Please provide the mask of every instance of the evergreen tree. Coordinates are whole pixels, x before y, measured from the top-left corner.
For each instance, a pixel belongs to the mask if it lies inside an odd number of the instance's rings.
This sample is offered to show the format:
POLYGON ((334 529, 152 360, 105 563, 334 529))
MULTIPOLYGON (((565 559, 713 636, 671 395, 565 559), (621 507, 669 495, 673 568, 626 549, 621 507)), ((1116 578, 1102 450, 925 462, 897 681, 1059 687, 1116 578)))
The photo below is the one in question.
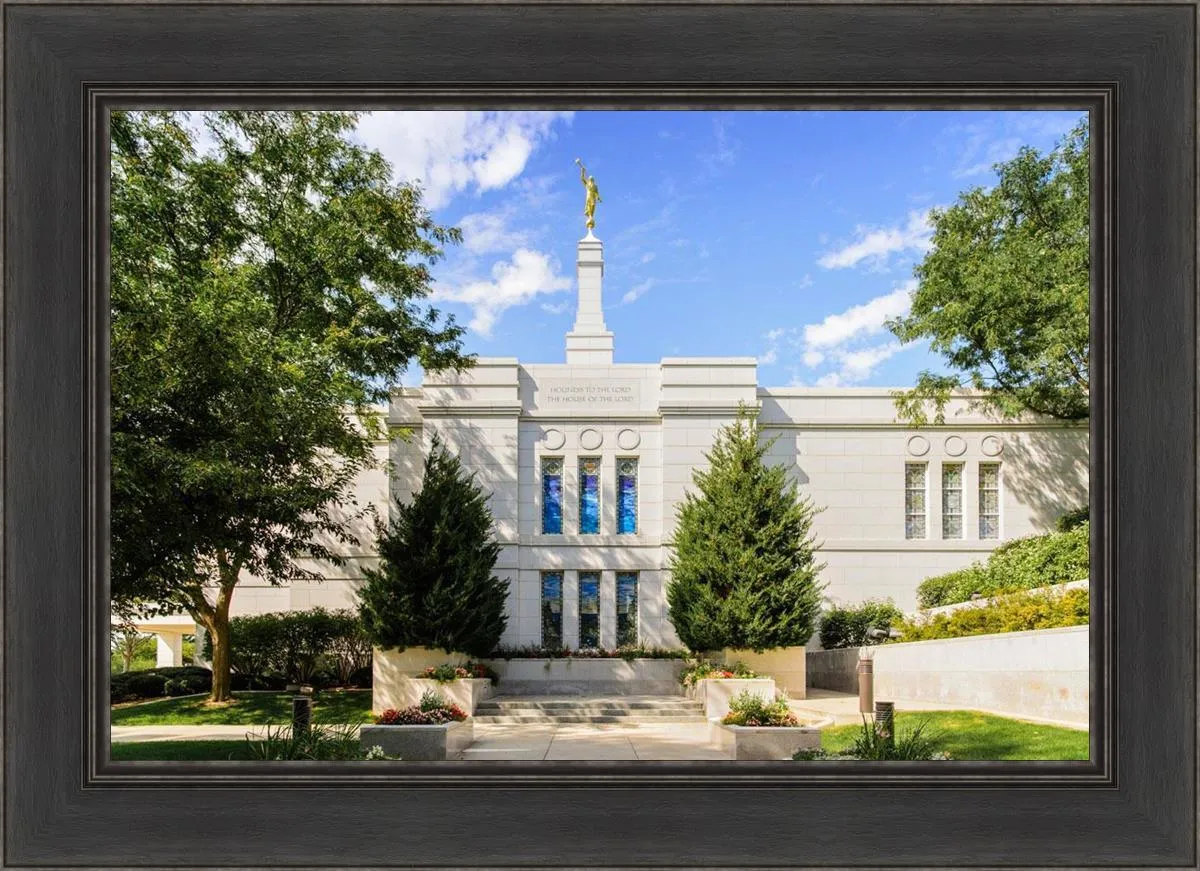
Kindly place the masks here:
POLYGON ((671 621, 684 644, 694 652, 727 648, 761 650, 807 644, 816 624, 823 587, 818 577, 823 565, 815 562, 816 544, 810 532, 815 509, 807 498, 802 498, 782 466, 769 465, 763 460, 771 442, 761 444, 756 419, 743 408, 735 423, 721 430, 708 457, 709 470, 693 472, 695 491, 688 493, 678 510, 678 525, 672 542, 671 579, 667 591, 671 621))
POLYGON ((359 592, 359 611, 372 644, 385 649, 421 646, 482 657, 494 651, 507 624, 505 608, 509 584, 492 574, 501 546, 492 537, 493 520, 485 495, 455 456, 448 452, 436 436, 425 462, 422 488, 407 505, 397 500, 389 524, 378 524, 379 569, 365 571, 367 580, 359 592))

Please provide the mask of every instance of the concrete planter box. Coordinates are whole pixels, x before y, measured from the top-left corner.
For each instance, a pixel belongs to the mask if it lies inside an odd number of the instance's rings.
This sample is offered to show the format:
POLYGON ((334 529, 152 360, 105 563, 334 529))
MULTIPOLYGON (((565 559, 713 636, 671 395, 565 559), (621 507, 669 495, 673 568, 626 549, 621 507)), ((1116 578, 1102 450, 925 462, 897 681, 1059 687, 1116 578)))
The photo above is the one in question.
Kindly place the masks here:
POLYGON ((691 698, 704 704, 706 717, 710 719, 721 719, 729 713, 731 700, 743 692, 748 692, 769 703, 774 701, 776 696, 776 686, 774 680, 767 678, 714 678, 698 680, 688 694, 691 698))
POLYGON ((820 748, 821 727, 815 725, 792 727, 750 727, 727 725, 712 720, 710 735, 713 744, 728 752, 733 760, 790 760, 797 750, 814 750, 820 748))
POLYGON ((806 680, 807 650, 803 647, 787 647, 768 650, 759 653, 749 650, 725 649, 723 653, 725 665, 730 666, 739 661, 754 672, 774 680, 779 690, 789 698, 802 699, 806 697, 806 680))
POLYGON ((373 713, 379 713, 390 708, 399 709, 417 705, 427 691, 436 692, 448 701, 457 705, 469 714, 474 714, 479 701, 493 696, 493 687, 490 679, 464 678, 443 682, 425 678, 418 678, 400 675, 391 686, 376 687, 373 693, 373 713))
POLYGON ((388 756, 397 756, 403 761, 428 761, 451 760, 459 758, 462 752, 473 743, 473 722, 469 717, 466 721, 434 725, 364 725, 359 729, 360 747, 365 750, 379 745, 388 756))
POLYGON ((588 696, 657 695, 681 695, 679 676, 684 667, 683 661, 675 659, 636 659, 628 661, 617 658, 570 658, 554 659, 540 659, 485 660, 499 675, 498 695, 573 695, 588 696))
POLYGON ((372 660, 372 711, 378 712, 392 708, 402 708, 419 701, 419 692, 415 701, 402 703, 401 699, 407 697, 406 693, 411 691, 404 679, 413 679, 427 668, 444 664, 463 665, 469 660, 464 654, 448 653, 440 649, 432 649, 421 647, 409 647, 402 651, 374 648, 372 660))

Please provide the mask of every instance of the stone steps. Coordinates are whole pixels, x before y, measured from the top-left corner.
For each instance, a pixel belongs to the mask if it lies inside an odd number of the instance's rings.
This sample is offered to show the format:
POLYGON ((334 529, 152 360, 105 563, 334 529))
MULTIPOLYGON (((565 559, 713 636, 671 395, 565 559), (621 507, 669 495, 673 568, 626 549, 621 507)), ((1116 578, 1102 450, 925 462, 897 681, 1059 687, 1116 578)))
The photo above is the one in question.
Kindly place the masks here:
POLYGON ((478 725, 630 724, 653 723, 657 724, 699 722, 704 720, 702 704, 681 697, 665 696, 661 697, 600 698, 565 699, 559 698, 492 698, 480 702, 473 717, 478 725))

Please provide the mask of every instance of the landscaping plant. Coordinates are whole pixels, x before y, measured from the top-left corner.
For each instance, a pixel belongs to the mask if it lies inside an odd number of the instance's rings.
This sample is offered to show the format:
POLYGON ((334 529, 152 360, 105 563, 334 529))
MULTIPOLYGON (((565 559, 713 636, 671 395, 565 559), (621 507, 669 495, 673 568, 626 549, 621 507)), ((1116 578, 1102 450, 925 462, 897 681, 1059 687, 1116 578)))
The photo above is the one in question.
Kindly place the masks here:
POLYGON ((918 603, 921 609, 967 601, 976 596, 988 597, 1007 592, 1030 589, 1087 579, 1089 575, 1090 523, 1085 519, 1071 526, 1065 531, 1021 538, 1005 542, 993 550, 985 563, 975 563, 963 569, 926 579, 918 587, 918 603))
POLYGON ((388 709, 375 716, 374 720, 377 725, 434 725, 467 720, 469 715, 459 706, 449 702, 439 694, 430 691, 423 694, 419 704, 402 709, 388 709))
POLYGON ((1090 602, 1088 588, 1074 588, 1060 591, 1052 589, 1007 594, 979 607, 966 607, 947 614, 939 614, 898 622, 895 627, 901 634, 900 641, 916 641, 1085 625, 1089 622, 1090 602))
POLYGON ((821 645, 824 649, 835 649, 877 644, 887 639, 887 632, 905 616, 891 601, 869 600, 855 607, 834 607, 822 616, 819 634, 821 645))
POLYGON ((755 416, 743 406, 735 422, 719 431, 708 457, 708 469, 693 471, 693 488, 678 507, 678 523, 672 542, 671 579, 667 589, 669 617, 680 639, 693 652, 728 648, 761 650, 805 645, 812 635, 820 608, 822 585, 812 526, 815 510, 809 500, 801 497, 785 466, 768 464, 764 458, 772 442, 762 440, 755 416))
POLYGON ((743 691, 730 700, 729 712, 722 720, 723 724, 750 727, 794 727, 800 725, 798 718, 790 709, 785 698, 781 697, 769 702, 748 691, 743 691))
POLYGON ((419 646, 483 657, 495 649, 507 624, 505 608, 509 584, 492 574, 500 549, 493 535, 493 519, 486 496, 455 455, 447 451, 435 434, 425 462, 422 486, 409 503, 395 502, 389 523, 377 525, 379 567, 364 570, 366 581, 359 591, 360 613, 367 635, 375 645, 386 649, 419 646))
POLYGON ((262 736, 247 735, 250 758, 273 761, 296 760, 344 761, 365 759, 366 755, 359 745, 357 734, 359 724, 313 724, 308 730, 295 730, 290 726, 267 726, 262 736))
POLYGON ((461 679, 489 679, 494 686, 498 683, 499 677, 495 670, 483 663, 475 662, 469 662, 462 666, 457 666, 449 664, 428 667, 421 673, 420 677, 441 682, 450 682, 461 679))
POLYGON ((679 679, 681 684, 686 688, 693 688, 698 681, 708 679, 756 678, 760 676, 739 661, 730 666, 719 665, 704 660, 690 663, 680 674, 679 679))

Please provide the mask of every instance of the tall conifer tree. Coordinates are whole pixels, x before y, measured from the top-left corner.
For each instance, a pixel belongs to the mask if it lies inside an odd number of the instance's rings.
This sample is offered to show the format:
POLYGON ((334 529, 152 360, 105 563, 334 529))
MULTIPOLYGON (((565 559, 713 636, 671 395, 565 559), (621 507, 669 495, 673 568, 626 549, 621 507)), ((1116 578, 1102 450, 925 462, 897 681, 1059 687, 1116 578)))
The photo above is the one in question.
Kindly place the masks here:
POLYGON ((801 497, 784 467, 766 464, 765 456, 771 442, 761 443, 757 421, 743 408, 735 422, 720 432, 708 457, 709 470, 693 472, 694 491, 687 494, 678 511, 678 525, 672 542, 671 579, 667 592, 671 621, 684 644, 695 652, 728 648, 761 650, 806 644, 814 630, 823 588, 818 576, 823 566, 815 561, 816 544, 810 530, 815 510, 808 498, 801 497))
POLYGON ((492 575, 500 548, 493 536, 493 519, 485 495, 454 455, 435 436, 424 466, 422 489, 406 504, 396 501, 390 521, 378 529, 379 568, 365 571, 367 581, 359 592, 360 614, 373 644, 384 649, 421 646, 482 657, 494 651, 506 626, 505 606, 509 584, 492 575))

